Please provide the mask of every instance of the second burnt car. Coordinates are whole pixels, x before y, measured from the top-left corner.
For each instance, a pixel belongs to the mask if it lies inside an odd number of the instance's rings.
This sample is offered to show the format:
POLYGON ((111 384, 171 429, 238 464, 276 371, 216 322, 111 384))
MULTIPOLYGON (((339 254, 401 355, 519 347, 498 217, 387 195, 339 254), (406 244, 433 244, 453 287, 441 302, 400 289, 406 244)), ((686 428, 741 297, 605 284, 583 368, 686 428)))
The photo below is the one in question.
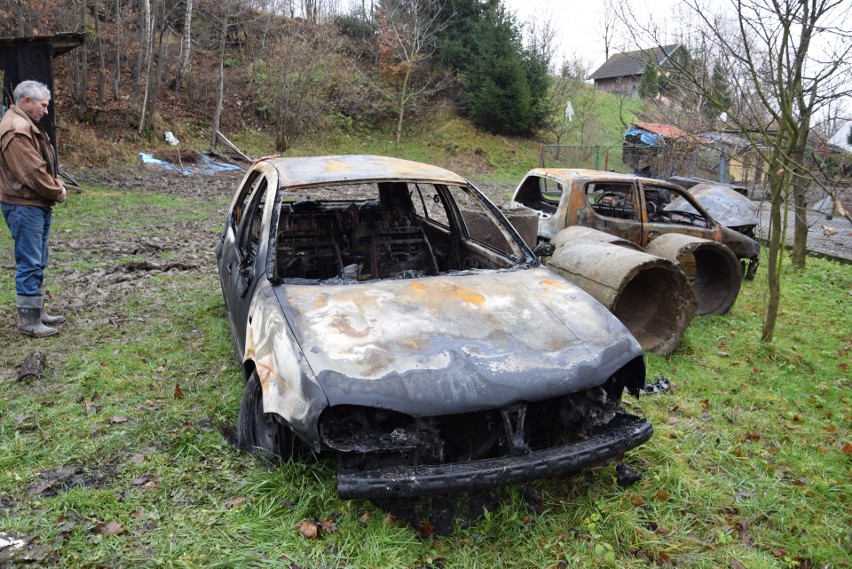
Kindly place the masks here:
POLYGON ((252 166, 236 191, 216 253, 221 284, 236 351, 246 382, 238 420, 239 446, 273 461, 289 456, 296 440, 316 451, 336 451, 338 462, 337 489, 344 498, 409 497, 479 489, 572 472, 621 455, 652 437, 652 425, 622 408, 622 392, 642 389, 646 377, 643 351, 625 327, 593 298, 543 267, 494 205, 461 176, 437 167, 377 155, 264 159, 252 166))
POLYGON ((538 168, 528 172, 516 189, 512 199, 513 203, 535 210, 539 216, 538 239, 548 241, 564 228, 572 226, 584 226, 617 236, 632 242, 645 249, 651 241, 662 235, 678 233, 722 243, 742 262, 749 265, 746 274, 752 277, 758 263, 760 246, 752 237, 725 226, 712 216, 692 194, 679 185, 649 178, 613 172, 579 169, 538 168))

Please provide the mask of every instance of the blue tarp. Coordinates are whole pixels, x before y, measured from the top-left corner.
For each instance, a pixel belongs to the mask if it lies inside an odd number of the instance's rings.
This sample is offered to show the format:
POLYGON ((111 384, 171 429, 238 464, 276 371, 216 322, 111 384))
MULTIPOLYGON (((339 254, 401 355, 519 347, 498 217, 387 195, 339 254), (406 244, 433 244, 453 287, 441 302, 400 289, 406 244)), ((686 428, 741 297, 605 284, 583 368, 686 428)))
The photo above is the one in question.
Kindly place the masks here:
POLYGON ((643 143, 649 146, 657 146, 664 145, 664 141, 663 137, 636 127, 632 127, 625 133, 624 137, 633 136, 638 136, 643 143))
POLYGON ((182 166, 158 159, 153 157, 153 154, 141 152, 140 155, 144 164, 155 164, 181 173, 187 175, 198 173, 203 174, 211 174, 226 170, 244 170, 241 167, 231 164, 214 161, 208 154, 200 154, 201 161, 196 163, 186 164, 182 166))

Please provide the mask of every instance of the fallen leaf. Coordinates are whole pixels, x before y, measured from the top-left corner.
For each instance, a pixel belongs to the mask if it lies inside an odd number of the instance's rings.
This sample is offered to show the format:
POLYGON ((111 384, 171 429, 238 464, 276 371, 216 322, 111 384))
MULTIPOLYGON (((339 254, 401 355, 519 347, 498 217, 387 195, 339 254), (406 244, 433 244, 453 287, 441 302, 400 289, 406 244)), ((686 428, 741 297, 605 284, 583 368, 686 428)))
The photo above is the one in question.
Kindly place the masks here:
POLYGON ((851 444, 848 442, 844 444, 843 451, 846 454, 852 454, 852 444, 851 444))
POLYGON ((731 565, 733 569, 746 569, 746 567, 740 562, 737 559, 733 558, 731 560, 731 565))
POLYGON ((709 411, 710 407, 710 404, 709 399, 705 399, 701 401, 702 409, 704 412, 709 411))
POLYGON ((741 445, 737 445, 734 450, 733 452, 734 456, 739 457, 743 456, 742 455, 742 449, 741 445))
POLYGON ((665 491, 660 491, 656 493, 655 498, 660 501, 668 501, 670 497, 669 493, 665 491))
POLYGON ((772 550, 772 552, 771 552, 773 556, 780 559, 786 557, 788 553, 786 549, 780 548, 779 548, 772 550))
POLYGON ((746 438, 751 441, 756 442, 760 440, 761 439, 760 435, 755 434, 750 432, 746 434, 746 438))
POLYGON ((317 537, 318 531, 317 525, 312 522, 308 521, 304 521, 299 524, 298 530, 300 534, 305 538, 310 539, 314 539, 317 537))
POLYGON ((225 509, 231 509, 244 503, 247 500, 243 497, 237 497, 227 501, 224 505, 225 509))
POLYGON ((818 445, 816 448, 817 451, 822 455, 828 454, 827 453, 827 452, 823 447, 822 445, 818 445))
POLYGON ((435 526, 428 521, 423 521, 421 524, 418 532, 421 538, 426 538, 431 537, 435 532, 435 526))
POLYGON ((181 388, 179 383, 175 383, 174 397, 175 399, 182 400, 184 399, 184 394, 181 388))
POLYGON ((333 533, 337 530, 335 521, 324 519, 318 523, 320 529, 325 533, 333 533))
POLYGON ((827 426, 826 429, 829 433, 834 433, 837 429, 837 427, 835 425, 831 424, 827 426))
POLYGON ((150 477, 148 475, 145 475, 134 478, 131 482, 132 484, 137 486, 142 485, 149 481, 150 477))
POLYGON ((110 419, 111 423, 115 424, 120 423, 124 423, 128 421, 128 418, 125 416, 115 416, 110 419))
POLYGON ((369 512, 365 512, 365 513, 358 517, 359 521, 363 523, 367 523, 371 518, 371 514, 369 512))
POLYGON ((643 497, 639 495, 635 495, 630 498, 631 503, 636 507, 640 507, 644 505, 645 501, 643 497))
POLYGON ((130 460, 134 463, 139 464, 141 464, 144 460, 144 455, 140 454, 135 454, 137 455, 132 456, 130 460))
POLYGON ((848 368, 848 364, 844 362, 845 363, 842 363, 838 364, 838 369, 842 371, 846 371, 848 368))
POLYGON ((385 517, 384 521, 385 525, 390 525, 394 523, 394 520, 392 515, 389 511, 385 517))
POLYGON ((126 531, 121 523, 114 521, 108 523, 102 530, 101 534, 105 536, 122 534, 126 532, 126 531))
POLYGON ((736 525, 740 538, 746 546, 751 546, 750 539, 748 532, 748 522, 744 519, 740 519, 736 525))

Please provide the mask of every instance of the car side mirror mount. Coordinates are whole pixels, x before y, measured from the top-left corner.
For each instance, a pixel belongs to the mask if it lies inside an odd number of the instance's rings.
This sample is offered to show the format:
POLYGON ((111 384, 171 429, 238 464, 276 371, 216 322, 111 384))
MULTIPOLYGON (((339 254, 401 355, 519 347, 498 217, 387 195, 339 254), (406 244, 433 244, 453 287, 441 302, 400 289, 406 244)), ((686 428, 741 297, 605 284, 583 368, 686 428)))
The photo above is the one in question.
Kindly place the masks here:
POLYGON ((538 257, 547 257, 552 256, 555 251, 555 246, 548 241, 542 241, 537 244, 533 251, 534 254, 538 257))

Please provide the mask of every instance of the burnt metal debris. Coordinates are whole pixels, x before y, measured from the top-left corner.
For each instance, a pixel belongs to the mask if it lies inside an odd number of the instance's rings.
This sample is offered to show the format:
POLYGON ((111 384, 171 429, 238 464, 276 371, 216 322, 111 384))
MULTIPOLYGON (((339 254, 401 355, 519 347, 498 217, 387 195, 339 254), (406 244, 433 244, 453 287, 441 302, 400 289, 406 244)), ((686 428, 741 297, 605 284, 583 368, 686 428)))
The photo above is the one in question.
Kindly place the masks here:
POLYGON ((625 412, 620 403, 624 390, 636 393, 644 386, 645 367, 642 349, 630 332, 593 297, 544 267, 497 208, 462 177, 433 166, 374 155, 263 159, 248 171, 233 199, 217 251, 217 262, 236 352, 247 383, 238 421, 238 445, 274 461, 293 452, 294 439, 316 451, 336 451, 338 459, 338 493, 345 498, 403 498, 482 489, 572 472, 617 457, 652 437, 650 422, 625 412))

